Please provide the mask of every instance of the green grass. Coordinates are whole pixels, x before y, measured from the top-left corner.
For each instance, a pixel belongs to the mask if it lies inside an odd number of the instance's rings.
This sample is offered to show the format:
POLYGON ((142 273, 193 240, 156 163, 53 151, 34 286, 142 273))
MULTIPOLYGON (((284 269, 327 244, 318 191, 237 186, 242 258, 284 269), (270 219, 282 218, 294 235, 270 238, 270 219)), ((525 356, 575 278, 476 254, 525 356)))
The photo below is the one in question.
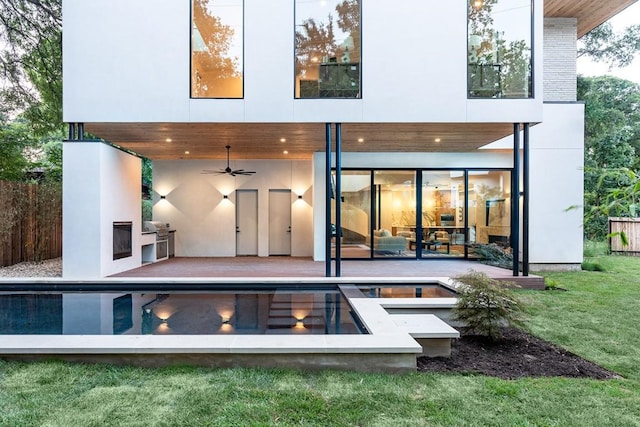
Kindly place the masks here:
POLYGON ((251 369, 210 369, 187 367, 156 369, 70 364, 59 362, 37 363, 0 362, 0 425, 9 426, 310 426, 640 426, 640 259, 607 256, 598 260, 607 266, 607 272, 544 273, 568 291, 520 291, 530 304, 526 327, 535 334, 561 345, 622 375, 622 379, 602 381, 560 378, 505 380, 475 375, 431 374, 389 375, 326 371, 321 372, 251 369))

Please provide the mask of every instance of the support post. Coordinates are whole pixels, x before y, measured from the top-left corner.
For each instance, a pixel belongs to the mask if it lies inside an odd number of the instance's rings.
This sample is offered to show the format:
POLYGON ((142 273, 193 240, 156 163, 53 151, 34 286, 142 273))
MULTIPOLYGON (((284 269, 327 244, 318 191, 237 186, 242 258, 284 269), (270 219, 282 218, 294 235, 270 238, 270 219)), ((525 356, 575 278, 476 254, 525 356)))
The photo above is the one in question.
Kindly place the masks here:
POLYGON ((332 190, 331 185, 331 123, 326 123, 325 126, 325 277, 331 277, 331 238, 332 234, 331 223, 331 194, 332 190))
POLYGON ((341 218, 341 202, 342 204, 341 195, 341 142, 342 138, 341 133, 341 123, 336 123, 336 194, 335 198, 336 202, 336 234, 337 232, 335 255, 336 253, 335 268, 335 277, 341 277, 341 239, 342 235, 341 218))
POLYGON ((522 259, 522 272, 523 276, 529 276, 529 187, 530 183, 529 178, 529 151, 530 147, 529 142, 529 123, 525 123, 523 133, 523 205, 522 220, 523 224, 522 237, 523 248, 522 259))
POLYGON ((513 165, 511 177, 511 244, 513 259, 512 270, 513 276, 519 276, 519 237, 520 221, 519 214, 520 210, 519 205, 519 198, 520 164, 519 160, 520 146, 520 123, 514 123, 513 128, 513 165))

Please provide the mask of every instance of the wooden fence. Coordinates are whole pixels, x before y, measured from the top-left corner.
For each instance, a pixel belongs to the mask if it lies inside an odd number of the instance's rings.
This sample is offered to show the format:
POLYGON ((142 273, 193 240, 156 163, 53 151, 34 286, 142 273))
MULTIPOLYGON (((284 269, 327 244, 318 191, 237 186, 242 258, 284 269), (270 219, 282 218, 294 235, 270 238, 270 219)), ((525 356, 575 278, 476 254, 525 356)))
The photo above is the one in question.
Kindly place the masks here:
POLYGON ((26 261, 39 261, 62 256, 62 205, 61 186, 57 184, 31 184, 0 181, 0 266, 7 266, 26 261))
POLYGON ((611 253, 623 254, 636 256, 640 256, 640 218, 609 217, 609 233, 614 235, 609 238, 609 246, 611 253), (621 237, 616 233, 624 233, 628 241, 628 245, 624 245, 621 237))

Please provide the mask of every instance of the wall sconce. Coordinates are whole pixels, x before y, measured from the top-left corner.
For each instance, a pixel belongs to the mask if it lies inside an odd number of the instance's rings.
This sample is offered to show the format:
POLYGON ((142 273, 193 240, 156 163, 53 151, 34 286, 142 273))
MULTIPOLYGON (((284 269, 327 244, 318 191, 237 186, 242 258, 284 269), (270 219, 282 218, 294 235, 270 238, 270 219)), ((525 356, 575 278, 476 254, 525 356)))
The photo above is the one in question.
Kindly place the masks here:
POLYGON ((166 199, 166 195, 161 195, 160 198, 161 200, 165 200, 166 199))
POLYGON ((230 324, 230 317, 228 316, 221 316, 222 325, 223 324, 227 325, 230 324))
POLYGON ((302 195, 298 195, 297 198, 297 199, 302 200, 303 198, 303 196, 302 195))
POLYGON ((223 194, 223 199, 228 199, 228 195, 226 193, 224 196, 223 194))

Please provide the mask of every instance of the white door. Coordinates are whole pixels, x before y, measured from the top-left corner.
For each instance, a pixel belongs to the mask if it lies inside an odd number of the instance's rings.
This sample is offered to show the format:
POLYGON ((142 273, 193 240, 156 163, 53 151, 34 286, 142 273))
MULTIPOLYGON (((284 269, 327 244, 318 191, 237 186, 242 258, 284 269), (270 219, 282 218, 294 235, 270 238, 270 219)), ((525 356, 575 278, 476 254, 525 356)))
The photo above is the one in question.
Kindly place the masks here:
POLYGON ((284 255, 291 255, 291 190, 269 190, 269 255, 281 256, 284 255))
POLYGON ((258 256, 258 190, 236 190, 236 256, 258 256))

